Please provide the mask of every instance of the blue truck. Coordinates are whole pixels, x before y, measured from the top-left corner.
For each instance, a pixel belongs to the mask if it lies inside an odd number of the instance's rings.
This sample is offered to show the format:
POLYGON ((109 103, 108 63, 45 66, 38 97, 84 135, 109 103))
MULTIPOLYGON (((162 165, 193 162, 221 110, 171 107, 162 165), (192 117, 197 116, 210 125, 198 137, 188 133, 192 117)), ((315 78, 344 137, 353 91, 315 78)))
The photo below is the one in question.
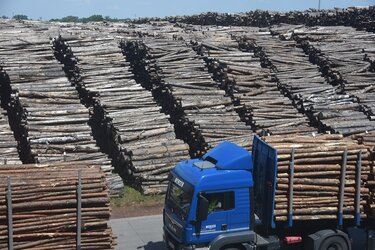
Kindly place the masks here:
POLYGON ((224 142, 206 153, 202 158, 185 160, 179 163, 171 172, 163 213, 163 223, 164 241, 169 249, 194 249, 221 250, 250 249, 296 249, 319 250, 375 250, 375 228, 372 219, 340 222, 340 214, 337 220, 322 220, 290 221, 286 223, 274 222, 274 212, 277 169, 277 150, 263 141, 258 137, 254 137, 252 152, 230 142, 224 142))

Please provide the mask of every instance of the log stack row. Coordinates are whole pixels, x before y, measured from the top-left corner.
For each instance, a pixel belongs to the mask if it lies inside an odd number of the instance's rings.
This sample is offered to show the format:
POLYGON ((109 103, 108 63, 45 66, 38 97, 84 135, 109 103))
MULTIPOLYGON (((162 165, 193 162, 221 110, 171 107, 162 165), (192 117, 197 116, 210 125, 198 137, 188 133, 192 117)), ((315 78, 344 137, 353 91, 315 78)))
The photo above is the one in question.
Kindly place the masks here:
POLYGON ((263 11, 259 10, 236 14, 224 13, 210 12, 189 16, 178 16, 162 18, 143 18, 133 21, 136 23, 147 23, 151 21, 168 21, 174 23, 179 22, 200 25, 242 26, 266 27, 272 25, 283 23, 294 24, 301 24, 311 26, 323 25, 328 26, 335 26, 340 25, 351 26, 360 29, 365 29, 374 33, 375 29, 374 21, 375 11, 375 6, 370 6, 368 7, 350 7, 345 9, 321 10, 312 9, 304 11, 277 12, 269 11, 263 11))
POLYGON ((205 39, 200 43, 196 42, 195 45, 198 52, 203 55, 208 66, 214 78, 232 99, 234 103, 240 106, 239 113, 242 119, 252 126, 253 130, 258 134, 305 134, 318 131, 309 124, 309 120, 294 107, 291 101, 280 92, 270 70, 266 68, 262 68, 259 59, 255 57, 254 53, 239 51, 237 42, 232 40, 228 33, 216 32, 212 39, 205 39))
MULTIPOLYGON (((194 121, 188 119, 183 110, 179 101, 175 99, 168 85, 164 84, 162 72, 158 65, 153 61, 152 61, 147 58, 152 58, 152 55, 148 55, 148 48, 143 42, 130 40, 126 41, 122 41, 121 46, 124 54, 131 65, 136 81, 142 85, 145 88, 151 91, 154 97, 166 114, 170 115, 170 121, 174 125, 177 138, 181 139, 189 145, 189 153, 193 158, 204 154, 207 150, 208 146, 194 121)), ((182 77, 179 81, 183 81, 182 77)))
POLYGON ((3 104, 7 102, 5 99, 6 88, 7 84, 1 84, 10 80, 6 72, 0 67, 0 165, 5 164, 21 164, 18 152, 18 144, 13 135, 13 133, 10 127, 6 111, 7 105, 3 104))
POLYGON ((79 183, 78 175, 80 170, 81 181, 80 185, 81 193, 81 249, 113 249, 115 245, 114 237, 111 229, 107 224, 110 217, 109 192, 106 182, 106 177, 98 165, 89 165, 83 162, 68 162, 62 163, 31 165, 2 165, 0 169, 0 249, 8 249, 8 224, 13 227, 13 241, 14 249, 77 249, 77 219, 79 211, 78 205, 79 193, 77 187, 79 183), (12 218, 7 215, 7 207, 12 208, 12 218), (6 197, 11 193, 11 199, 6 197), (10 189, 7 187, 10 181, 10 189))
POLYGON ((357 168, 361 170, 360 179, 360 200, 359 205, 361 217, 365 217, 371 205, 374 201, 373 194, 370 193, 369 186, 371 182, 369 178, 371 170, 371 156, 366 146, 360 145, 354 140, 343 138, 342 135, 320 135, 316 136, 292 136, 287 138, 283 136, 270 136, 262 138, 268 143, 278 150, 277 161, 277 182, 274 213, 275 212, 275 221, 288 221, 291 212, 293 220, 336 219, 339 213, 339 206, 340 194, 343 190, 343 219, 354 219, 355 215, 356 197, 356 174, 359 174, 357 168), (344 159, 344 153, 347 149, 347 153, 346 162, 344 159), (344 189, 341 189, 342 182, 344 189), (294 201, 290 204, 290 199, 294 201))
POLYGON ((191 156, 200 156, 209 148, 213 147, 223 140, 229 140, 250 149, 252 139, 250 127, 246 126, 240 119, 230 98, 225 96, 225 91, 219 89, 205 69, 204 61, 199 58, 195 52, 182 41, 160 38, 144 38, 144 41, 123 41, 122 46, 127 59, 131 62, 139 81, 143 82, 144 86, 154 92, 154 95, 166 112, 171 115, 172 121, 175 126, 177 136, 185 141, 189 144, 191 156))
POLYGON ((263 65, 270 67, 275 72, 279 86, 290 99, 292 100, 299 110, 308 116, 313 124, 320 128, 321 132, 327 132, 340 133, 346 136, 365 132, 375 130, 375 123, 369 120, 365 114, 361 111, 361 106, 355 97, 347 94, 343 93, 340 87, 331 85, 321 74, 316 66, 309 62, 309 58, 306 56, 301 48, 297 48, 294 41, 281 40, 277 37, 272 37, 269 31, 249 33, 240 42, 242 48, 253 52, 263 60, 263 65))
POLYGON ((375 50, 374 46, 375 34, 362 31, 357 31, 350 27, 344 27, 340 26, 334 27, 304 28, 295 28, 288 25, 273 29, 277 33, 283 34, 287 31, 287 36, 292 32, 295 40, 297 40, 309 57, 311 62, 318 65, 324 76, 334 84, 339 84, 342 90, 346 93, 356 97, 364 112, 368 115, 371 120, 375 120, 375 88, 373 85, 375 78, 374 64, 375 50))
MULTIPOLYGON (((176 138, 173 125, 169 121, 169 116, 161 113, 161 109, 153 99, 151 92, 143 89, 141 85, 136 83, 133 75, 129 68, 129 64, 125 61, 116 39, 105 32, 97 33, 92 31, 85 35, 81 33, 78 39, 71 39, 67 44, 62 38, 56 39, 54 48, 63 60, 67 74, 74 72, 70 78, 73 84, 95 97, 92 104, 87 103, 88 106, 93 105, 93 115, 90 122, 95 129, 96 137, 104 147, 107 152, 116 160, 116 168, 126 181, 134 184, 145 194, 163 193, 166 189, 169 171, 178 162, 189 157, 187 144, 176 138)), ((68 37, 73 37, 76 31, 71 29, 62 31, 62 35, 69 31, 68 37)), ((85 100, 91 100, 88 96, 85 100)))
POLYGON ((0 165, 5 164, 21 164, 21 163, 18 152, 18 145, 13 135, 13 133, 9 125, 8 119, 6 115, 6 112, 0 109, 0 165))
POLYGON ((87 160, 101 165, 107 176, 111 191, 114 195, 122 190, 123 183, 118 174, 113 173, 113 167, 107 155, 101 152, 91 134, 91 129, 88 124, 89 118, 89 110, 82 105, 76 90, 70 84, 58 62, 54 60, 49 39, 41 30, 34 30, 25 24, 13 22, 0 25, 2 35, 0 39, 1 52, 0 57, 11 81, 1 83, 6 85, 7 93, 3 93, 6 97, 10 123, 16 139, 20 142, 20 156, 23 163, 43 163, 67 161, 76 161, 87 160))

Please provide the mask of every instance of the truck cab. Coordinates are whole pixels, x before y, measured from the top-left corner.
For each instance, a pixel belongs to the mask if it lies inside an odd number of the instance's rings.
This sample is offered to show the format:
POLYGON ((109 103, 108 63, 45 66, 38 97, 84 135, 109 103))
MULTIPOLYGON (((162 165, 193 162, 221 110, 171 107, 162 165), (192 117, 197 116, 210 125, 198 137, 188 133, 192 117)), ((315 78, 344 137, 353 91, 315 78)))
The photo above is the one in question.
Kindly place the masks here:
MULTIPOLYGON (((199 159, 191 159, 180 162, 171 172, 163 213, 163 221, 164 241, 169 249, 207 249, 211 250, 236 249, 304 249, 319 250, 333 249, 348 250, 352 249, 352 239, 348 234, 329 226, 325 227, 322 223, 302 222, 302 228, 308 228, 305 232, 293 230, 276 225, 273 218, 276 187, 277 161, 277 151, 255 136, 253 143, 252 153, 241 147, 230 142, 223 142, 199 159), (306 238, 307 246, 293 243, 302 243, 302 238, 306 238), (294 236, 297 232, 299 236, 294 236)), ((353 248, 354 249, 375 249, 373 242, 373 231, 365 231, 361 234, 356 228, 353 233, 358 239, 363 237, 361 248, 353 248)), ((293 228, 299 228, 296 224, 293 228)))
POLYGON ((223 142, 205 155, 200 159, 193 159, 180 162, 171 172, 169 185, 164 208, 164 233, 168 246, 173 249, 183 248, 190 249, 205 247, 215 239, 220 238, 221 244, 228 245, 235 234, 237 239, 242 235, 247 238, 253 234, 255 219, 254 209, 252 201, 254 188, 253 177, 253 161, 252 154, 245 149, 229 142, 223 142))

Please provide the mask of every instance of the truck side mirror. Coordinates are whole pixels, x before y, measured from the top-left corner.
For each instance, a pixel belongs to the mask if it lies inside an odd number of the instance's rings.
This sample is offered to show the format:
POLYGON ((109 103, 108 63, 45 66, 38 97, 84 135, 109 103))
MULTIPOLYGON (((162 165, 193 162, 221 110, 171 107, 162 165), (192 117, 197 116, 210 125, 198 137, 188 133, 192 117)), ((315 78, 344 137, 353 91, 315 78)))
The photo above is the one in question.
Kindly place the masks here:
POLYGON ((209 203, 206 197, 204 197, 200 192, 199 194, 198 202, 197 215, 197 220, 198 222, 206 220, 208 215, 208 211, 209 203))

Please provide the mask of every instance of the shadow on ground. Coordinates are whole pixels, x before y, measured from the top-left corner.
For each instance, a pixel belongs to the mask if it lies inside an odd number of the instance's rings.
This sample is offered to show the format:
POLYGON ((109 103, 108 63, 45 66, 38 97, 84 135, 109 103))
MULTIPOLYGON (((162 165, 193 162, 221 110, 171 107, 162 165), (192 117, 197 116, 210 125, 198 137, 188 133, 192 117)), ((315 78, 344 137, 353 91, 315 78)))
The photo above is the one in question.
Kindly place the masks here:
POLYGON ((167 250, 167 249, 164 242, 162 241, 158 242, 148 242, 146 246, 145 244, 144 246, 138 248, 138 249, 151 250, 167 250))

